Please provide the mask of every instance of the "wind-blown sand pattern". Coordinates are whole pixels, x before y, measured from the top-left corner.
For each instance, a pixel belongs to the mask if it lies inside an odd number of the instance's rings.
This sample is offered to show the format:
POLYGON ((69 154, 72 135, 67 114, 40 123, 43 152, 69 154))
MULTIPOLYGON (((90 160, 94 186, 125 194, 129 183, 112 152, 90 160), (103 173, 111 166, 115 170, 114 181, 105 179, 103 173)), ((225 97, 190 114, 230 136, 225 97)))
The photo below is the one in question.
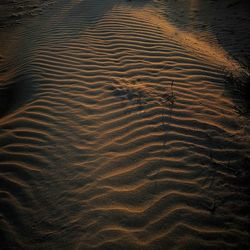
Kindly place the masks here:
POLYGON ((43 14, 12 28, 10 33, 1 41, 0 126, 0 238, 3 249, 245 249, 249 246, 248 215, 249 203, 244 169, 248 163, 250 137, 249 120, 239 116, 234 106, 240 101, 225 88, 225 74, 230 73, 240 77, 249 73, 210 35, 202 38, 169 20, 163 11, 173 2, 96 0, 63 0, 55 3, 43 14))

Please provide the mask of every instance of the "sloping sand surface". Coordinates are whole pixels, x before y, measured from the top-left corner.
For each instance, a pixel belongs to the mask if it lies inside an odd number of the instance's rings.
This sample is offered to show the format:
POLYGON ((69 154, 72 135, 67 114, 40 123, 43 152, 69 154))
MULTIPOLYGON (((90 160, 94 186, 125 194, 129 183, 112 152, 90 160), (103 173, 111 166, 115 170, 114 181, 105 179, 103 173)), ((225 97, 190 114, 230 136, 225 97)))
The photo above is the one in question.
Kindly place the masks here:
MULTIPOLYGON (((8 27, 2 21, 0 52, 1 60, 0 83, 0 239, 3 249, 246 249, 249 245, 249 212, 248 177, 250 134, 248 117, 239 116, 235 106, 244 101, 225 86, 225 75, 230 74, 238 78, 245 77, 250 73, 242 65, 248 54, 250 46, 245 42, 228 45, 219 41, 223 38, 217 36, 218 27, 205 14, 201 15, 197 11, 212 10, 218 2, 212 1, 185 1, 180 11, 180 1, 60 0, 49 6, 41 7, 44 11, 32 19, 23 17, 21 24, 8 27), (184 16, 190 14, 189 26, 184 21, 184 16), (183 12, 183 18, 177 16, 183 12)), ((244 16, 244 1, 234 6, 224 6, 225 10, 234 8, 244 16)), ((250 40, 239 26, 238 35, 250 40)))

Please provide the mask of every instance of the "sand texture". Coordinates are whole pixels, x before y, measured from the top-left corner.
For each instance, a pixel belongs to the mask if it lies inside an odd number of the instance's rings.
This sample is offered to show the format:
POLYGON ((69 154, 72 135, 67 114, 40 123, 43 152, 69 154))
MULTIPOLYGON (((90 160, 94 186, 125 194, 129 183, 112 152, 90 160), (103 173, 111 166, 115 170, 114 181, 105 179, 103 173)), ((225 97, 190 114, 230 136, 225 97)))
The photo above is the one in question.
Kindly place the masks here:
POLYGON ((4 0, 5 15, 1 17, 0 41, 0 241, 1 249, 143 249, 149 250, 182 249, 247 249, 249 245, 249 184, 250 128, 249 117, 242 115, 238 110, 244 103, 241 95, 227 85, 225 80, 228 75, 238 79, 248 77, 249 73, 245 66, 250 54, 250 27, 249 6, 247 1, 178 0, 161 1, 137 0, 94 0, 14 1, 16 5, 10 5, 10 1, 4 0), (27 7, 35 3, 38 9, 33 16, 26 14, 12 22, 21 4, 23 13, 29 13, 27 7))

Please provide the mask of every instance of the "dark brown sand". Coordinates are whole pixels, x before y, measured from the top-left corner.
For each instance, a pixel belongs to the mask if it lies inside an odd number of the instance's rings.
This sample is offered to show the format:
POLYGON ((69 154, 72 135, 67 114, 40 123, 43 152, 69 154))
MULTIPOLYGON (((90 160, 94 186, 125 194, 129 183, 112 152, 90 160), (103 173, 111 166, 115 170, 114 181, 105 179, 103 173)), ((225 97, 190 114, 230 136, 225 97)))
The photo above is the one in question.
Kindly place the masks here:
POLYGON ((247 249, 249 245, 249 175, 250 127, 249 118, 238 113, 238 107, 246 105, 244 101, 225 81, 227 75, 239 80, 250 77, 245 65, 249 62, 250 48, 250 22, 248 1, 176 0, 160 1, 140 0, 99 0, 9 1, 5 0, 1 4, 0 35, 0 249, 119 249, 247 249), (34 3, 34 13, 29 12, 34 3))

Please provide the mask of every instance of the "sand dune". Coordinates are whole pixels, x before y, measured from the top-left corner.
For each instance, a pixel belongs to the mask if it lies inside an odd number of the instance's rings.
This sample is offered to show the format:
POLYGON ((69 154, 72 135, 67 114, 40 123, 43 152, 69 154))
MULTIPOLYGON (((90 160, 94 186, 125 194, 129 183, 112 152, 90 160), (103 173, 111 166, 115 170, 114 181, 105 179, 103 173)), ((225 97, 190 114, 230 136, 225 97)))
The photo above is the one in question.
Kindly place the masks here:
POLYGON ((10 35, 13 39, 9 41, 3 39, 1 44, 0 127, 0 176, 1 216, 0 225, 1 241, 6 249, 221 249, 245 249, 248 245, 249 235, 247 183, 244 177, 249 149, 249 119, 239 116, 234 106, 241 98, 233 97, 225 87, 225 74, 229 72, 239 77, 249 72, 216 41, 202 38, 169 20, 162 12, 170 6, 169 1, 137 1, 93 0, 77 1, 63 0, 57 2, 32 21, 24 20, 22 25, 12 28, 10 35))

